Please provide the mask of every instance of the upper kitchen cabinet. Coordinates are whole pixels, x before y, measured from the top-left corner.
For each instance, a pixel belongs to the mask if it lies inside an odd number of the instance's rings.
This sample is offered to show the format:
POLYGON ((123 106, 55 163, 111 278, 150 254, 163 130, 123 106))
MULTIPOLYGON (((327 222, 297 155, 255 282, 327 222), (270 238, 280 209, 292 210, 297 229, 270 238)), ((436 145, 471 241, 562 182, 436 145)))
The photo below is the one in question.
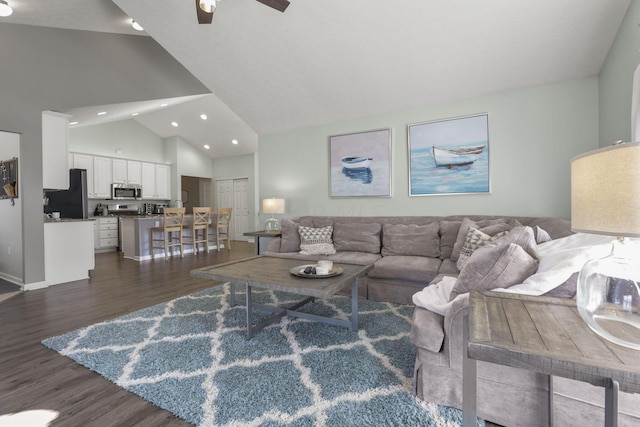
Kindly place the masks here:
POLYGON ((132 184, 141 185, 141 162, 114 158, 112 161, 112 165, 113 183, 126 184, 132 184))
POLYGON ((166 200, 170 199, 170 168, 168 165, 148 163, 141 163, 142 173, 142 195, 143 199, 161 199, 166 200))
POLYGON ((107 157, 103 157, 77 153, 73 153, 71 156, 73 168, 83 169, 87 169, 87 194, 88 198, 97 199, 109 199, 111 196, 112 172, 112 159, 107 157))
POLYGON ((44 111, 42 114, 42 148, 43 164, 42 168, 43 174, 43 188, 48 189, 69 189, 68 141, 68 120, 70 116, 52 111, 44 111))

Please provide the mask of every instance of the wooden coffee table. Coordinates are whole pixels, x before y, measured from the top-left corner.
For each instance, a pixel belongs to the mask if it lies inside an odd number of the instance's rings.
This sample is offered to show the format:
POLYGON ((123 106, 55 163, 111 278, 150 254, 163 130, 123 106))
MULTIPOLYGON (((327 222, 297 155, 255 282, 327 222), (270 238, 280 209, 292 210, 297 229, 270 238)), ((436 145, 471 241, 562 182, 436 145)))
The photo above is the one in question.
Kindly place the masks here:
POLYGON ((372 264, 362 265, 339 263, 334 263, 334 268, 339 267, 343 269, 342 274, 336 276, 323 278, 313 278, 297 277, 290 273, 291 268, 307 264, 314 264, 314 261, 264 256, 259 256, 215 266, 201 268, 191 271, 191 276, 226 282, 231 282, 231 304, 235 307, 235 286, 239 284, 246 284, 246 305, 247 339, 251 339, 257 332, 287 315, 350 328, 353 332, 358 330, 358 299, 357 278, 364 275, 373 268, 372 264), (351 321, 316 315, 299 311, 298 309, 316 298, 327 299, 350 284, 351 286, 352 309, 351 321), (290 307, 284 308, 252 302, 251 291, 253 287, 282 291, 308 297, 290 307), (273 313, 270 317, 253 326, 251 319, 252 309, 264 310, 273 313))

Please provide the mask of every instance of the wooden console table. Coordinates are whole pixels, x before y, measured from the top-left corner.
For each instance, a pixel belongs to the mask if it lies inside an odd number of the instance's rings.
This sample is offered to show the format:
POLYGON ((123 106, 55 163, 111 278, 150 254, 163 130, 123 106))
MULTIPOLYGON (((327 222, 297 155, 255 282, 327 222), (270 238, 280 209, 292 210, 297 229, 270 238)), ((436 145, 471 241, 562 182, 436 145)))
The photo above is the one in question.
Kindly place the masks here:
POLYGON ((549 425, 553 425, 552 397, 553 393, 551 376, 558 376, 581 381, 605 388, 605 427, 617 426, 617 413, 618 390, 640 394, 640 366, 638 359, 640 352, 616 345, 600 337, 589 328, 578 312, 574 300, 544 297, 537 297, 486 291, 472 291, 470 297, 470 311, 465 334, 468 338, 468 357, 463 357, 463 396, 464 426, 476 426, 476 360, 480 360, 533 371, 550 376, 549 391, 549 425))

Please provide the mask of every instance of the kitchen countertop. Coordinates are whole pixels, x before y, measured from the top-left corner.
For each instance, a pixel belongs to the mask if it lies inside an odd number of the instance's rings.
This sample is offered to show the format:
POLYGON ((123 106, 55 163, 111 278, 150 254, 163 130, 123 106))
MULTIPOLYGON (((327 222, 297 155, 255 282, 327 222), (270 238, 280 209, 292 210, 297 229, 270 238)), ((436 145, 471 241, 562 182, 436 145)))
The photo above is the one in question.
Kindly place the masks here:
POLYGON ((63 218, 57 219, 45 218, 44 221, 46 223, 61 223, 76 222, 91 221, 95 221, 95 218, 89 218, 85 219, 77 218, 63 218))

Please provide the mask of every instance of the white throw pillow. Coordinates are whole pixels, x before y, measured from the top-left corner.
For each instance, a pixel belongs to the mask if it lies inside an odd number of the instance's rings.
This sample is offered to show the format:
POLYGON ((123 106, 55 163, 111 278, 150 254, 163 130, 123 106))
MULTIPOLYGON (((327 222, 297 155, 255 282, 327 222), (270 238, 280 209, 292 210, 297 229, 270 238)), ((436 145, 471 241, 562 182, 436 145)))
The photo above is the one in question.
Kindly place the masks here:
POLYGON ((299 226, 298 231, 299 231, 301 244, 300 245, 300 254, 309 255, 330 255, 336 253, 332 240, 333 226, 328 226, 319 228, 315 228, 303 226, 299 226))

